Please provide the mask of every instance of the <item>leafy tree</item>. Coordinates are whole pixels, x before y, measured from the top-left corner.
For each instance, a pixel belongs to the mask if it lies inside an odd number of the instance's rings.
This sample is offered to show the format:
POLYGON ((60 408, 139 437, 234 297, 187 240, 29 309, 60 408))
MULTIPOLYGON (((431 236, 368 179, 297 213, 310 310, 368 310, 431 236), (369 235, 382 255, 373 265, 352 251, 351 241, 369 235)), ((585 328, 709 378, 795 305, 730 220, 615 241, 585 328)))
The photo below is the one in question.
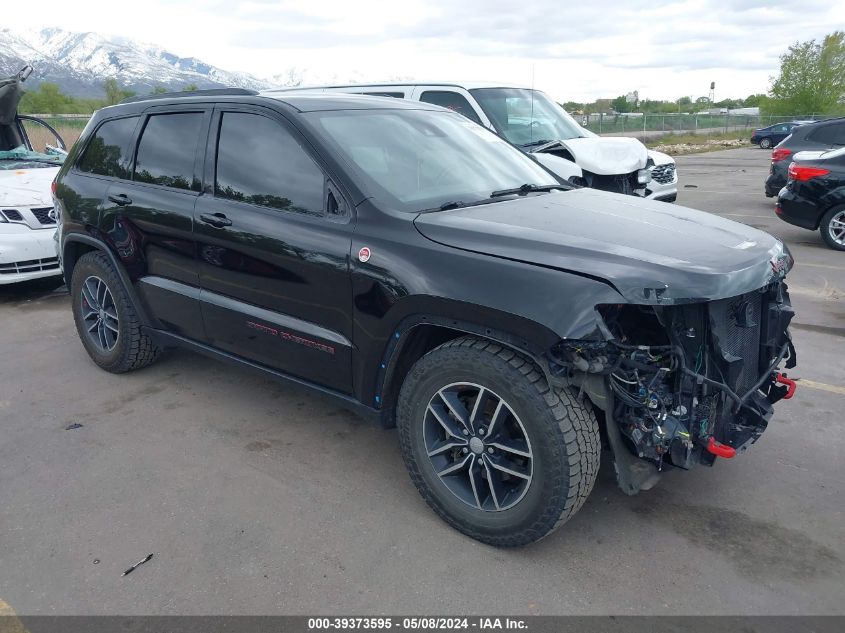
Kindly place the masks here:
POLYGON ((743 101, 743 107, 761 107, 766 100, 767 100, 767 96, 764 94, 753 94, 746 97, 743 101))
POLYGON ((157 86, 153 88, 153 90, 149 93, 154 95, 157 94, 162 94, 167 92, 167 88, 166 88, 162 86, 157 86))
POLYGON ((106 105, 113 105, 118 103, 124 99, 134 96, 136 93, 130 90, 120 88, 117 82, 114 78, 110 78, 105 81, 103 85, 106 96, 106 105))
POLYGON ((614 111, 618 113, 626 113, 631 111, 631 104, 629 103, 624 95, 622 95, 612 100, 611 105, 614 111))
POLYGON ((194 83, 191 83, 182 88, 182 91, 188 92, 190 91, 194 91, 198 90, 198 86, 194 83))
POLYGON ((52 114, 70 112, 72 108, 74 100, 61 92, 57 84, 48 82, 43 82, 39 87, 37 91, 27 91, 23 96, 19 105, 19 111, 23 112, 52 114))
POLYGON ((767 114, 832 114, 841 107, 841 101, 845 92, 845 32, 837 31, 828 35, 819 43, 815 40, 797 42, 789 47, 788 52, 781 56, 781 63, 779 75, 773 78, 769 93, 772 98, 766 102, 767 114))

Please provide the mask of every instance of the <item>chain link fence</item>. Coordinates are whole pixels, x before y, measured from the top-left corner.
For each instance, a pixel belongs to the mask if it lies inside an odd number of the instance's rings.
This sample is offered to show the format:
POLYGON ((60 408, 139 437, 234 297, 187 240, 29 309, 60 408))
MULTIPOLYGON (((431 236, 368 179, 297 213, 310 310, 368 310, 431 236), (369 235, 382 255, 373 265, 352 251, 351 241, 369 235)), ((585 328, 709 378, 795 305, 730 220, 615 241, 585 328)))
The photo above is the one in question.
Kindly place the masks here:
POLYGON ((710 134, 749 131, 779 123, 799 120, 807 121, 825 118, 815 114, 784 116, 770 116, 726 113, 716 114, 703 113, 691 114, 684 113, 668 114, 655 114, 629 113, 627 114, 606 114, 574 115, 580 124, 596 134, 636 136, 652 138, 671 133, 691 133, 710 134))

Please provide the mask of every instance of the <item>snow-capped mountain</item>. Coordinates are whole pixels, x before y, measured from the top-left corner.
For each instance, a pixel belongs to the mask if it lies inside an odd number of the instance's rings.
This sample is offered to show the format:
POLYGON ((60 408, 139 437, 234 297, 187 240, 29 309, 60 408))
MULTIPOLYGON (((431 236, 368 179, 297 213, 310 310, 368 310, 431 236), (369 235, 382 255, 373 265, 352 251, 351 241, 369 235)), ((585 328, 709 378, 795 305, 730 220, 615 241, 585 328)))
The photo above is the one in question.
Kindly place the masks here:
MULTIPOLYGON (((47 81, 58 84, 63 92, 73 96, 102 97, 104 80, 114 78, 120 86, 145 95, 158 86, 175 91, 193 83, 199 88, 237 87, 259 89, 285 84, 281 81, 265 81, 246 73, 230 72, 191 57, 180 57, 154 45, 145 44, 118 37, 108 37, 95 33, 76 33, 57 28, 50 28, 37 31, 15 31, 5 28, 0 30, 0 76, 9 76, 28 63, 34 67, 34 73, 27 83, 30 89, 36 88, 40 82, 47 81)), ((293 77, 294 73, 288 71, 278 77, 293 77)))

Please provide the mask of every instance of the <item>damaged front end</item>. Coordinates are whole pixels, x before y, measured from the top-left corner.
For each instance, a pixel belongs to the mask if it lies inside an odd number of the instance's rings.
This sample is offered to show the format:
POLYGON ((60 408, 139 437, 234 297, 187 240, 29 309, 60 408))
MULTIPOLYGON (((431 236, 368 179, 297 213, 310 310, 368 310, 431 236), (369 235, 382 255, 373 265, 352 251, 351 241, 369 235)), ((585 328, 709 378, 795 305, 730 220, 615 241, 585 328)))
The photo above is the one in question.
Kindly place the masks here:
POLYGON ((784 362, 787 369, 795 366, 796 354, 787 328, 794 314, 785 283, 780 279, 754 291, 726 299, 673 305, 598 305, 603 340, 563 340, 550 351, 552 373, 586 394, 605 415, 608 444, 613 448, 619 484, 628 495, 655 485, 661 470, 669 466, 688 469, 697 463, 712 465, 717 456, 731 457, 757 440, 766 428, 776 402, 792 396, 795 384, 777 369, 784 362))

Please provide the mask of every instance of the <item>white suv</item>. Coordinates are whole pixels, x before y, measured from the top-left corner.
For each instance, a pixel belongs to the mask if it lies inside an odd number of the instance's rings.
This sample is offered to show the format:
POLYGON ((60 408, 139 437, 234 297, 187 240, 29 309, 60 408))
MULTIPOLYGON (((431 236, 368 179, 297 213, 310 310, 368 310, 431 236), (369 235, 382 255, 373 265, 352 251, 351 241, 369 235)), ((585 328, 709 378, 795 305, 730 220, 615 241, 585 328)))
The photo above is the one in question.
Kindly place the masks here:
POLYGON ((282 88, 265 91, 269 95, 292 91, 341 92, 410 99, 438 105, 451 109, 494 131, 533 156, 544 165, 566 180, 594 188, 674 203, 677 195, 677 175, 674 160, 668 155, 648 149, 637 139, 625 137, 601 137, 583 128, 561 107, 541 91, 492 83, 389 83, 366 85, 344 85, 298 88, 282 88))
POLYGON ((22 94, 21 84, 32 70, 27 66, 17 75, 0 80, 0 285, 61 275, 55 244, 56 223, 51 192, 51 185, 66 156, 62 139, 48 124, 36 118, 17 115, 17 105, 22 94), (34 135, 56 142, 56 147, 46 144, 44 152, 34 151, 32 139, 34 135))

